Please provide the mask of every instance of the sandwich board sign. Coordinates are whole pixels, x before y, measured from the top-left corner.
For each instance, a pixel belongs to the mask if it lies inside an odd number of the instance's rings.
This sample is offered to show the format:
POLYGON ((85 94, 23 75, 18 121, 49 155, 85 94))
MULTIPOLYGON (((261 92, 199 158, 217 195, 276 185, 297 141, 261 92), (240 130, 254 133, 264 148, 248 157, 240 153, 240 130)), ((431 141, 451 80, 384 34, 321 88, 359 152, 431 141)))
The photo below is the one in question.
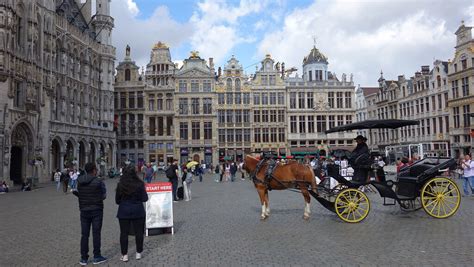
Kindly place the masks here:
POLYGON ((153 183, 145 184, 146 191, 149 199, 146 203, 146 219, 145 224, 146 236, 148 236, 148 229, 165 228, 171 228, 171 233, 174 234, 173 223, 173 213, 172 184, 169 182, 157 182, 153 183))

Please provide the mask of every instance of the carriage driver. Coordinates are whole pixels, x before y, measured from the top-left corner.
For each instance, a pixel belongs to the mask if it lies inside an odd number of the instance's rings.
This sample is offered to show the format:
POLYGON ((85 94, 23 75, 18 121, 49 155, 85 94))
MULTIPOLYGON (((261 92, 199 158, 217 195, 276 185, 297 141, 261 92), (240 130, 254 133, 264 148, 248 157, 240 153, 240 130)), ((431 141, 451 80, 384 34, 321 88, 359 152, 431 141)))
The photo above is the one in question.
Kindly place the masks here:
POLYGON ((350 155, 349 162, 354 170, 353 181, 364 183, 366 182, 371 162, 370 161, 370 156, 369 149, 366 143, 367 138, 359 134, 354 140, 356 141, 357 145, 350 155))

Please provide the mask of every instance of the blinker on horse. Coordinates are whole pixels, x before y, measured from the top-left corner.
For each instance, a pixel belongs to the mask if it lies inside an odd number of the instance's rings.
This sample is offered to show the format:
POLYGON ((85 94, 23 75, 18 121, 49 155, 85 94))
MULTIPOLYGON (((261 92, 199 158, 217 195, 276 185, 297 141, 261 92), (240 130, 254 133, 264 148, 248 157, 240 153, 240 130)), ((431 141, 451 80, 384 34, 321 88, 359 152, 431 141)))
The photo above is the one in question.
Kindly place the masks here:
POLYGON ((310 218, 311 211, 310 208, 310 197, 309 190, 316 192, 316 182, 314 173, 311 167, 294 161, 291 161, 286 164, 274 163, 277 164, 273 167, 269 161, 265 159, 259 160, 254 157, 247 155, 244 159, 244 163, 243 167, 250 176, 253 181, 259 195, 262 207, 261 216, 261 220, 268 218, 270 214, 268 191, 270 190, 299 189, 304 197, 305 203, 303 218, 306 220, 310 218))

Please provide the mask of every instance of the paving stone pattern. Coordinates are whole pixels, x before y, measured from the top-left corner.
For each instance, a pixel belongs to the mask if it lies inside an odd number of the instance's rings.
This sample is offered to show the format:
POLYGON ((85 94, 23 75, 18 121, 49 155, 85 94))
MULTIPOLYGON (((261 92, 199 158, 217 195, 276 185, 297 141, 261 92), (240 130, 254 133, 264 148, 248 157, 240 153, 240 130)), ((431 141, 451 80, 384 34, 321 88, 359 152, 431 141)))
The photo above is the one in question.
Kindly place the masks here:
MULTIPOLYGON (((145 238, 143 257, 139 262, 135 260, 134 237, 129 240, 129 263, 120 263, 119 226, 115 217, 117 206, 114 202, 116 179, 106 180, 108 195, 105 205, 102 239, 102 254, 110 259, 107 265, 114 266, 273 266, 432 266, 474 266, 474 198, 468 197, 462 199, 461 208, 454 217, 442 220, 430 218, 423 210, 411 213, 401 212, 398 206, 382 206, 382 200, 377 194, 369 193, 372 205, 370 215, 360 224, 346 224, 313 200, 311 206, 313 214, 309 222, 302 219, 304 204, 301 194, 288 191, 271 191, 270 195, 271 217, 265 221, 260 221, 260 205, 256 191, 251 182, 238 180, 233 183, 215 183, 210 175, 206 175, 203 182, 195 181, 192 185, 193 201, 175 203, 174 212, 175 234, 156 235, 145 238)), ((79 249, 80 229, 78 204, 75 196, 56 191, 54 185, 44 184, 40 188, 31 192, 16 192, 0 195, 0 266, 68 266, 77 265, 80 257, 79 249)), ((89 242, 92 253, 92 235, 89 242)))

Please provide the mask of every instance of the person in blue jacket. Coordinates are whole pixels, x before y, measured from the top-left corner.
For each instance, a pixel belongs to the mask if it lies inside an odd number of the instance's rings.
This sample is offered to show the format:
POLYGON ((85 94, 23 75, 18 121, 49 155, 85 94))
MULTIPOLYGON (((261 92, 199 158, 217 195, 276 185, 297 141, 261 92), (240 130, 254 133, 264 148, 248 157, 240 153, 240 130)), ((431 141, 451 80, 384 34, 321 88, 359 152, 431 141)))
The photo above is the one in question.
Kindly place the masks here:
POLYGON ((148 201, 148 196, 145 189, 145 184, 138 176, 134 167, 130 165, 124 168, 123 173, 117 186, 115 201, 119 205, 117 215, 119 221, 120 229, 121 261, 128 262, 128 237, 131 225, 134 229, 136 242, 136 258, 137 260, 141 259, 141 254, 143 250, 145 219, 145 210, 142 202, 148 201))

